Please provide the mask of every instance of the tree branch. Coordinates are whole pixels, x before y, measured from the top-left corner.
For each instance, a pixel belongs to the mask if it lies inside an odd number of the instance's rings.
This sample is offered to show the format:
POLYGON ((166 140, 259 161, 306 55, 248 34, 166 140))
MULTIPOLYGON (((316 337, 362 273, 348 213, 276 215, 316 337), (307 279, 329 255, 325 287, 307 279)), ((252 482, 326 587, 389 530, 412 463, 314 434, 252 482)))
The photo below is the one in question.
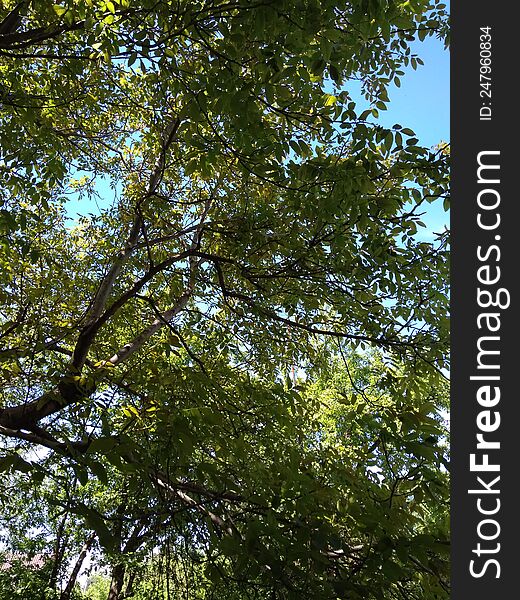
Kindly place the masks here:
POLYGON ((165 168, 167 151, 173 141, 180 124, 180 119, 176 118, 169 123, 163 134, 160 152, 158 159, 150 177, 146 193, 139 203, 135 218, 131 227, 127 242, 124 249, 117 256, 103 280, 96 294, 89 314, 87 318, 87 323, 80 334, 74 352, 72 364, 75 369, 81 370, 96 333, 95 325, 101 315, 118 276, 123 266, 134 250, 140 235, 142 227, 141 204, 154 194, 162 178, 165 168))

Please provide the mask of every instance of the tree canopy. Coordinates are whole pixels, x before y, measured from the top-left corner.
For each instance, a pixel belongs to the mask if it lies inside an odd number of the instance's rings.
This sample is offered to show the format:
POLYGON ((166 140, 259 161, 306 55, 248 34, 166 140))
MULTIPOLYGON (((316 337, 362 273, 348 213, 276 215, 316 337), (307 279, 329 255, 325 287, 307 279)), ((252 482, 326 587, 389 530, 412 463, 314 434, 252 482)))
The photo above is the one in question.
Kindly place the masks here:
POLYGON ((59 3, 26 0, 4 3, 0 13, 0 229, 1 239, 0 386, 1 469, 5 478, 0 492, 5 508, 4 537, 10 552, 41 552, 50 556, 49 591, 62 582, 61 600, 69 598, 87 552, 111 568, 110 600, 120 600, 165 568, 164 597, 223 598, 439 598, 447 596, 446 435, 440 413, 447 406, 444 374, 448 366, 448 238, 445 232, 426 242, 418 233, 425 205, 439 201, 448 206, 448 148, 424 148, 406 124, 385 128, 377 120, 389 101, 388 89, 423 61, 410 50, 411 41, 434 35, 447 42, 447 8, 435 0, 371 0, 183 1, 71 0, 59 3), (355 103, 349 86, 360 86, 367 107, 355 103))

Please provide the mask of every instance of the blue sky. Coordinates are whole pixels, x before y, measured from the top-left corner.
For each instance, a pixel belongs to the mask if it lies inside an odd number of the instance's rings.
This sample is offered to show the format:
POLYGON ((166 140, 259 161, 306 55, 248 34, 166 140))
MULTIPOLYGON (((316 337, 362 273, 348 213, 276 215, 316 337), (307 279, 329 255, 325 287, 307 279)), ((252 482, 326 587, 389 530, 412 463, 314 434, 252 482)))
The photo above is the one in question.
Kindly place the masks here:
MULTIPOLYGON (((449 52, 444 49, 443 43, 435 38, 427 38, 422 42, 415 42, 412 46, 412 51, 424 61, 424 65, 418 67, 415 71, 410 67, 406 69, 399 88, 392 85, 389 90, 390 100, 387 111, 380 111, 378 122, 387 127, 398 123, 415 131, 421 145, 429 147, 449 140, 450 125, 449 118, 449 96, 450 92, 449 79, 449 52)), ((105 182, 99 182, 97 187, 101 197, 96 206, 92 201, 72 199, 68 202, 67 211, 71 219, 75 220, 78 213, 85 214, 91 212, 97 212, 104 207, 110 205, 115 194, 105 182)), ((449 218, 442 208, 441 203, 427 206, 427 211, 422 220, 426 223, 428 230, 423 233, 425 238, 431 237, 431 231, 441 231, 448 222, 449 218)), ((349 83, 348 90, 359 107, 367 103, 349 83)))
MULTIPOLYGON (((445 50, 442 42, 435 38, 428 38, 423 41, 413 44, 412 49, 425 63, 415 71, 409 67, 401 79, 401 88, 392 86, 389 91, 390 102, 387 111, 380 111, 380 123, 389 127, 397 123, 414 130, 421 145, 429 147, 450 140, 450 68, 449 51, 445 50)), ((441 232, 449 223, 449 214, 444 211, 441 201, 427 206, 423 219, 428 229, 423 234, 426 239, 431 239, 431 232, 441 232)))
MULTIPOLYGON (((414 70, 410 67, 403 69, 406 73, 401 78, 401 88, 391 85, 388 91, 390 101, 386 111, 379 111, 378 123, 389 128, 396 124, 412 129, 417 135, 420 146, 431 147, 450 140, 450 66, 449 51, 445 49, 443 43, 435 38, 427 38, 422 42, 417 41, 411 45, 412 52, 422 59, 425 64, 414 70)), ((422 239, 429 241, 433 238, 433 232, 441 232, 449 223, 449 214, 444 211, 441 201, 425 206, 422 220, 428 228, 417 232, 422 239)), ((353 86, 349 83, 346 87, 360 112, 369 106, 359 92, 359 86, 353 86)))
POLYGON ((442 141, 449 141, 450 124, 449 119, 450 90, 449 81, 449 52, 444 49, 442 42, 434 38, 428 38, 421 42, 417 42, 412 45, 412 50, 426 63, 415 71, 409 68, 401 79, 401 88, 392 86, 389 91, 390 102, 387 111, 380 111, 380 121, 383 125, 388 126, 398 123, 411 128, 417 133, 421 145, 432 146, 442 141))

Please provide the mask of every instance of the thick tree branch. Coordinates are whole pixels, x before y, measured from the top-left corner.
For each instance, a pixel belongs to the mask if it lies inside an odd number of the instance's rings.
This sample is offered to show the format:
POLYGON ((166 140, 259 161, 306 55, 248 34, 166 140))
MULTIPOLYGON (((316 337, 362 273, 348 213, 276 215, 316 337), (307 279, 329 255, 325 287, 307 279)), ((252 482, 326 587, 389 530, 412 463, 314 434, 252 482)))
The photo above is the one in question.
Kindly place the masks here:
POLYGON ((41 27, 22 32, 13 32, 4 34, 0 34, 0 49, 13 50, 26 48, 39 43, 57 38, 64 33, 83 29, 85 25, 85 20, 67 25, 65 24, 53 27, 41 27))
POLYGON ((107 361, 114 366, 128 359, 131 355, 142 347, 147 341, 151 337, 160 329, 169 322, 186 307, 194 291, 196 282, 196 277, 203 254, 197 251, 200 245, 204 222, 211 206, 212 198, 209 198, 200 219, 198 227, 193 235, 191 246, 187 252, 190 266, 189 280, 184 292, 178 299, 175 305, 170 309, 163 313, 157 318, 133 340, 124 346, 107 361))
POLYGON ((96 533, 92 533, 87 539, 82 547, 79 555, 75 563, 66 585, 60 596, 60 600, 70 600, 72 593, 82 566, 88 553, 96 538, 96 533))
POLYGON ((94 299, 91 309, 87 318, 87 322, 78 339, 74 352, 72 364, 76 370, 81 370, 96 333, 96 323, 101 315, 122 267, 134 251, 143 226, 141 207, 142 203, 156 192, 162 178, 166 163, 166 156, 169 148, 174 139, 181 121, 177 118, 170 122, 163 133, 160 152, 154 168, 150 177, 145 195, 139 202, 125 247, 114 260, 108 272, 103 279, 94 299))

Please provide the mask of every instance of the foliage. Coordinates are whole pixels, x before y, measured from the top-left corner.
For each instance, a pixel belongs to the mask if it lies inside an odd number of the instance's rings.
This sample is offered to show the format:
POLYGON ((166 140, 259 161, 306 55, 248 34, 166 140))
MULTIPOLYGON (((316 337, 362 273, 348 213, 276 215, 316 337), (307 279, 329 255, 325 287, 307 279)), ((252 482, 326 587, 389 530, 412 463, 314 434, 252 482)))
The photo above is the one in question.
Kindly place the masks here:
POLYGON ((57 598, 55 591, 48 587, 49 576, 52 569, 52 561, 47 561, 45 564, 32 566, 27 560, 8 554, 0 554, 0 600, 56 600, 57 598))
POLYGON ((447 596, 446 440, 438 410, 446 404, 442 372, 448 368, 448 235, 426 242, 417 233, 425 203, 448 200, 448 150, 422 148, 413 131, 398 124, 385 129, 376 120, 389 101, 389 86, 422 61, 409 50, 412 40, 434 34, 446 40, 446 8, 435 0, 369 0, 187 1, 65 0, 60 2, 4 2, 0 18, 0 206, 1 262, 0 364, 3 497, 9 514, 21 513, 5 526, 6 545, 16 547, 16 528, 33 519, 23 544, 49 550, 54 557, 52 585, 72 590, 87 553, 111 569, 111 600, 129 595, 139 572, 157 582, 150 559, 159 548, 163 569, 194 597, 368 598, 439 598, 447 596), (368 108, 353 103, 348 86, 360 82, 368 108))
MULTIPOLYGON (((119 447, 105 453, 103 459, 110 483, 108 487, 95 479, 86 480, 73 495, 50 489, 51 502, 79 517, 96 530, 107 565, 123 565, 134 594, 146 600, 167 586, 193 598, 225 597, 221 582, 230 599, 241 598, 246 588, 258 598, 269 597, 275 577, 275 588, 286 589, 287 597, 328 596, 330 583, 338 597, 397 597, 404 592, 410 597, 443 598, 447 589, 448 565, 448 519, 447 436, 440 411, 447 403, 447 390, 433 374, 411 387, 404 369, 389 368, 378 355, 363 354, 331 365, 331 373, 292 388, 275 387, 281 401, 278 406, 262 405, 248 428, 242 415, 241 429, 232 434, 233 422, 227 428, 190 412, 189 424, 196 429, 197 446, 182 449, 186 467, 176 460, 176 488, 159 473, 162 492, 149 497, 150 490, 142 487, 142 472, 147 459, 138 458, 139 470, 131 463, 117 462, 119 447), (204 510, 187 504, 187 490, 204 501, 204 510), (162 548, 162 556, 147 561, 157 547, 162 548), (178 492, 177 498, 165 493, 170 487, 178 492), (208 455, 204 446, 213 442, 213 452, 208 455), (275 419, 267 420, 276 408, 275 419)), ((64 462, 50 458, 43 464, 47 470, 46 487, 53 476, 64 483, 64 462)), ((151 427, 134 428, 133 450, 139 452, 151 427)), ((158 465, 160 435, 147 447, 158 465)), ((149 420, 160 433, 165 430, 158 410, 149 420)), ((175 441, 165 440, 167 456, 171 459, 175 441)), ((70 464, 68 477, 77 481, 75 462, 70 464)), ((17 476, 30 482, 30 473, 17 476)), ((32 488, 41 497, 44 487, 32 488)))
POLYGON ((100 574, 96 574, 96 575, 89 579, 85 592, 85 595, 88 600, 106 600, 110 585, 110 578, 107 577, 100 574))

